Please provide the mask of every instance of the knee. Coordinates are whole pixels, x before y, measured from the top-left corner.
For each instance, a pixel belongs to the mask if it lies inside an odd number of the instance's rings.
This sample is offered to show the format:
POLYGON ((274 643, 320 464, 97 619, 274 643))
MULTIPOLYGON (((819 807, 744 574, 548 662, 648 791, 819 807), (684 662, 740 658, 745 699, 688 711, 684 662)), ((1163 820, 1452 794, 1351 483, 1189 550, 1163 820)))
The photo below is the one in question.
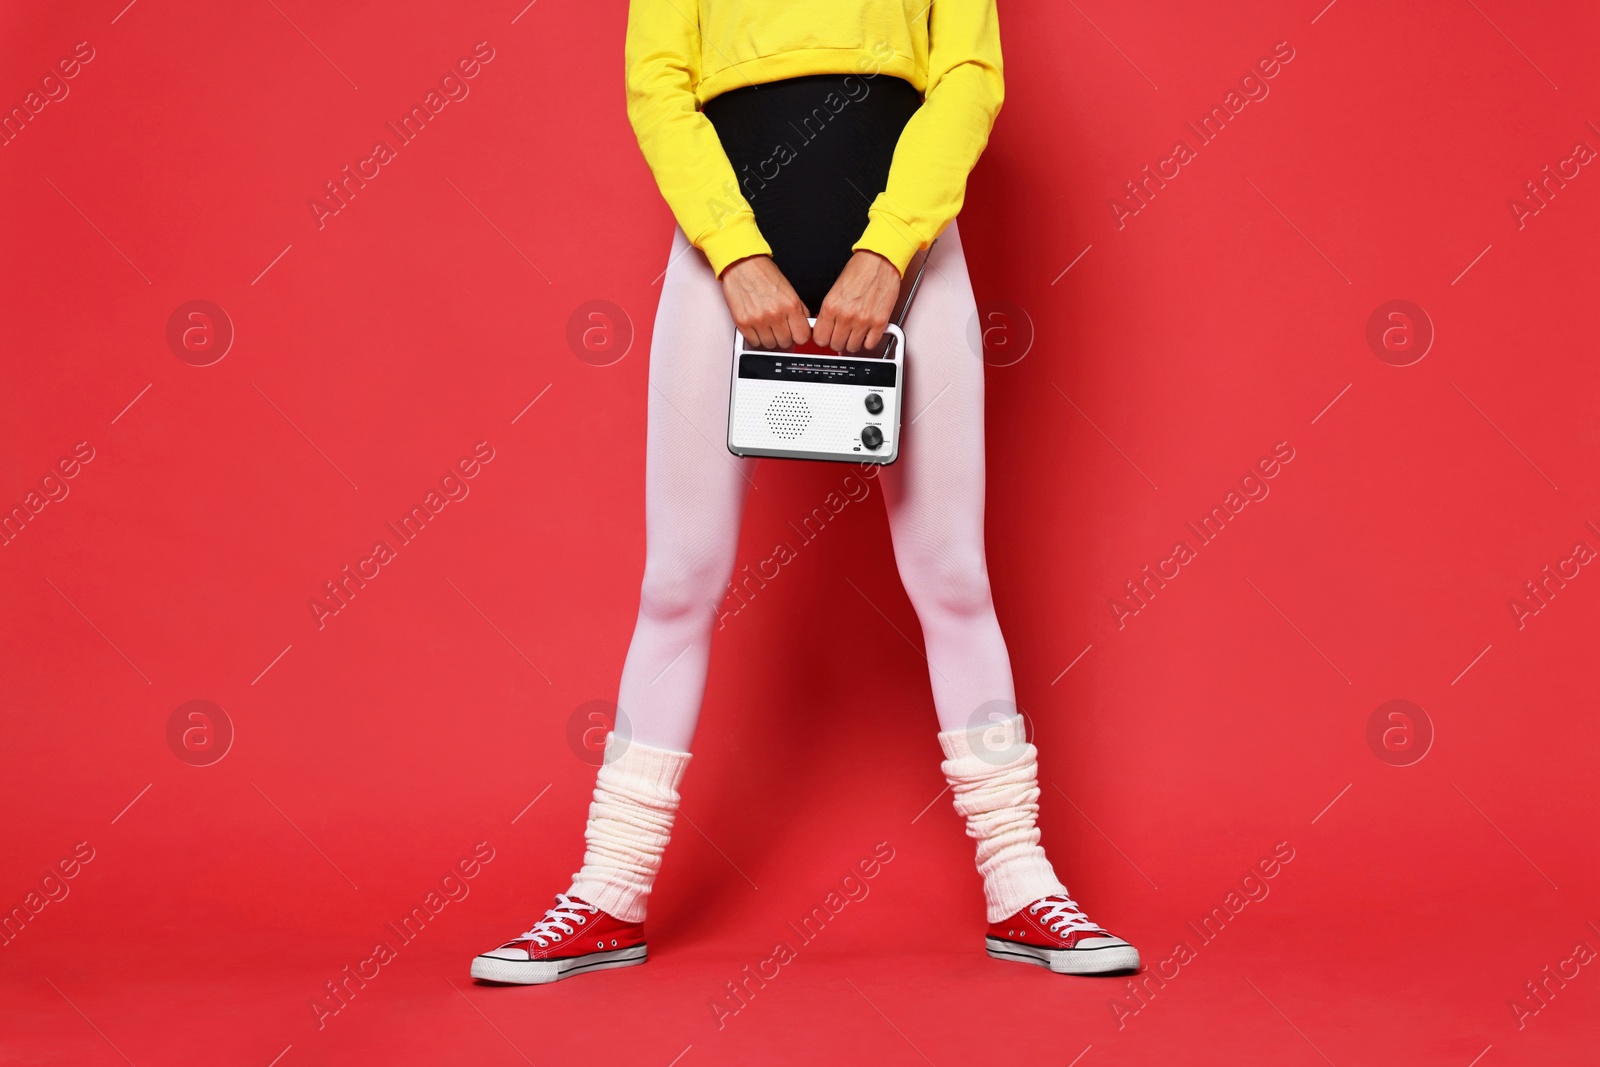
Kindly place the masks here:
POLYGON ((727 561, 707 554, 687 553, 654 553, 648 558, 641 587, 641 614, 659 620, 668 620, 697 615, 705 615, 708 621, 713 617, 725 591, 729 566, 727 561))
POLYGON ((923 548, 903 553, 897 564, 908 595, 920 615, 934 613, 957 617, 972 617, 992 612, 993 608, 984 552, 980 549, 944 549, 923 548))

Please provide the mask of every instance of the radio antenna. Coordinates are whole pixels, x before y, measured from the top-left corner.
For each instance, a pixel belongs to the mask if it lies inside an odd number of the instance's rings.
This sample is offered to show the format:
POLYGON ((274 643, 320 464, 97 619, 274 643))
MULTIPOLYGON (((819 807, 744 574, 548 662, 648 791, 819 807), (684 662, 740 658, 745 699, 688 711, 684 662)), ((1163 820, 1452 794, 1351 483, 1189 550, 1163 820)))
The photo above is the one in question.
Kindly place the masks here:
POLYGON ((899 316, 895 319, 895 325, 903 327, 905 318, 909 311, 912 302, 915 296, 924 272, 933 247, 938 242, 937 237, 930 245, 922 260, 899 316))

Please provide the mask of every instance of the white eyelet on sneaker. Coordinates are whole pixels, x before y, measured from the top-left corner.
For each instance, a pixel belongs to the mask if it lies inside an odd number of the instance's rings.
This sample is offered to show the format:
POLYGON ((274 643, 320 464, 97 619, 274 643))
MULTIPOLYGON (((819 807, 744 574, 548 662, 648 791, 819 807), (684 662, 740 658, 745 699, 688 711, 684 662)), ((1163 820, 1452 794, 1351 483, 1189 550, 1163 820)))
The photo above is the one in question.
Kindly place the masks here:
POLYGON ((586 922, 586 916, 576 913, 581 909, 598 914, 595 906, 573 899, 565 894, 557 894, 555 907, 547 910, 543 918, 522 934, 519 940, 528 940, 543 948, 547 941, 555 943, 575 933, 574 920, 580 924, 586 922))
POLYGON ((597 948, 604 948, 604 941, 597 941, 596 946, 597 944, 597 948))
POLYGON ((611 943, 613 947, 616 947, 618 943, 616 939, 613 939, 611 943))

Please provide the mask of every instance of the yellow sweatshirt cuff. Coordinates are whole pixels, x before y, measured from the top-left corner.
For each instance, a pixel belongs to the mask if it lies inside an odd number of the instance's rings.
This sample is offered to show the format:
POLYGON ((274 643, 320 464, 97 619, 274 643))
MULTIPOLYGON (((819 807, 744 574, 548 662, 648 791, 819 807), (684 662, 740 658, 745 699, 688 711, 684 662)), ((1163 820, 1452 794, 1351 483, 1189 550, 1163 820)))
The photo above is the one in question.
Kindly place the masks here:
POLYGON ((740 259, 759 254, 771 255, 772 249, 762 235, 752 213, 742 213, 725 219, 723 225, 703 235, 697 243, 708 259, 714 271, 719 278, 725 268, 740 259))
POLYGON ((922 246, 915 232, 906 224, 878 211, 870 211, 869 223, 861 238, 852 246, 852 250, 867 250, 875 252, 890 260, 903 276, 910 261, 922 246))

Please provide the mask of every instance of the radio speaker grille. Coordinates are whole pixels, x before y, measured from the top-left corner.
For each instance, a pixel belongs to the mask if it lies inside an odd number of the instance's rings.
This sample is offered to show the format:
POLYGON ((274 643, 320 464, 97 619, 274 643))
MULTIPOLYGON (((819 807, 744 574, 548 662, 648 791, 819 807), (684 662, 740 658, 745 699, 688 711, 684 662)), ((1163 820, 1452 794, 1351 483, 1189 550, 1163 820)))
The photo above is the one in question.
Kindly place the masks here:
POLYGON ((774 435, 780 438, 792 440, 804 433, 811 420, 811 411, 804 397, 792 391, 783 391, 770 400, 766 412, 767 423, 774 435))

